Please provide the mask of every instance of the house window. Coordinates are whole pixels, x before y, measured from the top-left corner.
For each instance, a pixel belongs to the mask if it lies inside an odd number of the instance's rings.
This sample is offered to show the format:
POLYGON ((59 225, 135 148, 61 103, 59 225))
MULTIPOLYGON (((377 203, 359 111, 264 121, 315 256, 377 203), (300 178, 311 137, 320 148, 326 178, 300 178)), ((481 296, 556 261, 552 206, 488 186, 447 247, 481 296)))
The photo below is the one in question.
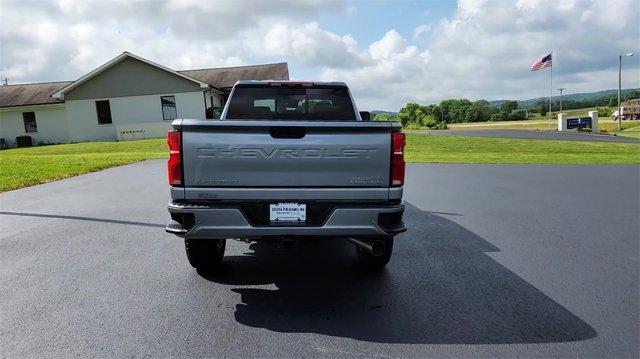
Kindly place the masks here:
POLYGON ((98 124, 101 125, 111 124, 112 120, 110 108, 110 104, 108 100, 103 100, 95 102, 97 115, 98 124))
POLYGON ((177 118, 177 111, 176 107, 175 96, 162 96, 161 99, 162 112, 163 116, 163 120, 173 120, 177 118))
POLYGON ((33 112, 25 112, 23 113, 22 113, 25 131, 27 133, 33 133, 37 132, 37 127, 35 113, 33 112))

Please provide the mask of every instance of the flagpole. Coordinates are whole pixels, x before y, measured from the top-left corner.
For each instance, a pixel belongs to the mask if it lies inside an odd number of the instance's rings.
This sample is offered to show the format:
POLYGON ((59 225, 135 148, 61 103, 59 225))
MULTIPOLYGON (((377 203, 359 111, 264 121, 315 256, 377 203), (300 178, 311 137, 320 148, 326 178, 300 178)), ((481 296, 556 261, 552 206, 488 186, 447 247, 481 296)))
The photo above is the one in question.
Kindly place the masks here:
POLYGON ((552 106, 553 86, 553 62, 554 64, 553 55, 553 50, 551 53, 550 80, 550 88, 549 109, 549 115, 548 126, 549 130, 551 129, 552 115, 552 106))

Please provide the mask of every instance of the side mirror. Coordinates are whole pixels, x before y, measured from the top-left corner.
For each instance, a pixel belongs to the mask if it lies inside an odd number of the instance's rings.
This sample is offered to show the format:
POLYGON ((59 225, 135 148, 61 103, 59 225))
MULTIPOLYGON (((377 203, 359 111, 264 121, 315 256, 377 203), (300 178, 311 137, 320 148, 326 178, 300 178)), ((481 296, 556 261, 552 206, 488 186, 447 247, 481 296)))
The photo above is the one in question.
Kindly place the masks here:
POLYGON ((363 121, 371 121, 371 115, 369 111, 360 111, 359 113, 362 120, 363 121))
POLYGON ((222 110, 220 109, 214 109, 213 112, 213 119, 219 119, 221 118, 222 110))

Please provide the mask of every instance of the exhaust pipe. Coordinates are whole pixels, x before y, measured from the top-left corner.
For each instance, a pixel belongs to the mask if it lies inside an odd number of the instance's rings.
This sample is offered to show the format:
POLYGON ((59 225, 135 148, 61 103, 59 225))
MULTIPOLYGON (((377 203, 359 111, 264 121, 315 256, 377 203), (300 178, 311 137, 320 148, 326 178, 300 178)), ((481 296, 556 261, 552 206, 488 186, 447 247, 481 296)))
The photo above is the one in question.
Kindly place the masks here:
POLYGON ((386 244, 383 240, 377 239, 355 238, 348 238, 349 241, 358 246, 366 250, 370 253, 375 256, 379 256, 383 255, 386 249, 386 244))

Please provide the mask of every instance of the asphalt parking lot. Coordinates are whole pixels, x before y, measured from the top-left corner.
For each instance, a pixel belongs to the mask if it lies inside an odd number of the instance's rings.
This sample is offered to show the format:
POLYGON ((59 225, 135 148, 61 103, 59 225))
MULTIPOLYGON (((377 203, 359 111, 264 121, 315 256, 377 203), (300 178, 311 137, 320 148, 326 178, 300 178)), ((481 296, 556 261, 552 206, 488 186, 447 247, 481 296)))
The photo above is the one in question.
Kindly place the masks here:
POLYGON ((639 353, 639 309, 640 167, 634 166, 486 165, 409 165, 405 196, 407 232, 396 239, 395 253, 387 270, 380 274, 366 273, 354 267, 352 246, 342 241, 307 242, 287 251, 273 246, 228 242, 224 270, 220 275, 199 275, 187 264, 182 241, 165 233, 167 191, 164 161, 148 161, 37 186, 0 194, 0 357, 135 356, 289 357, 312 356, 341 357, 441 357, 445 356, 572 357, 637 357, 639 353))

